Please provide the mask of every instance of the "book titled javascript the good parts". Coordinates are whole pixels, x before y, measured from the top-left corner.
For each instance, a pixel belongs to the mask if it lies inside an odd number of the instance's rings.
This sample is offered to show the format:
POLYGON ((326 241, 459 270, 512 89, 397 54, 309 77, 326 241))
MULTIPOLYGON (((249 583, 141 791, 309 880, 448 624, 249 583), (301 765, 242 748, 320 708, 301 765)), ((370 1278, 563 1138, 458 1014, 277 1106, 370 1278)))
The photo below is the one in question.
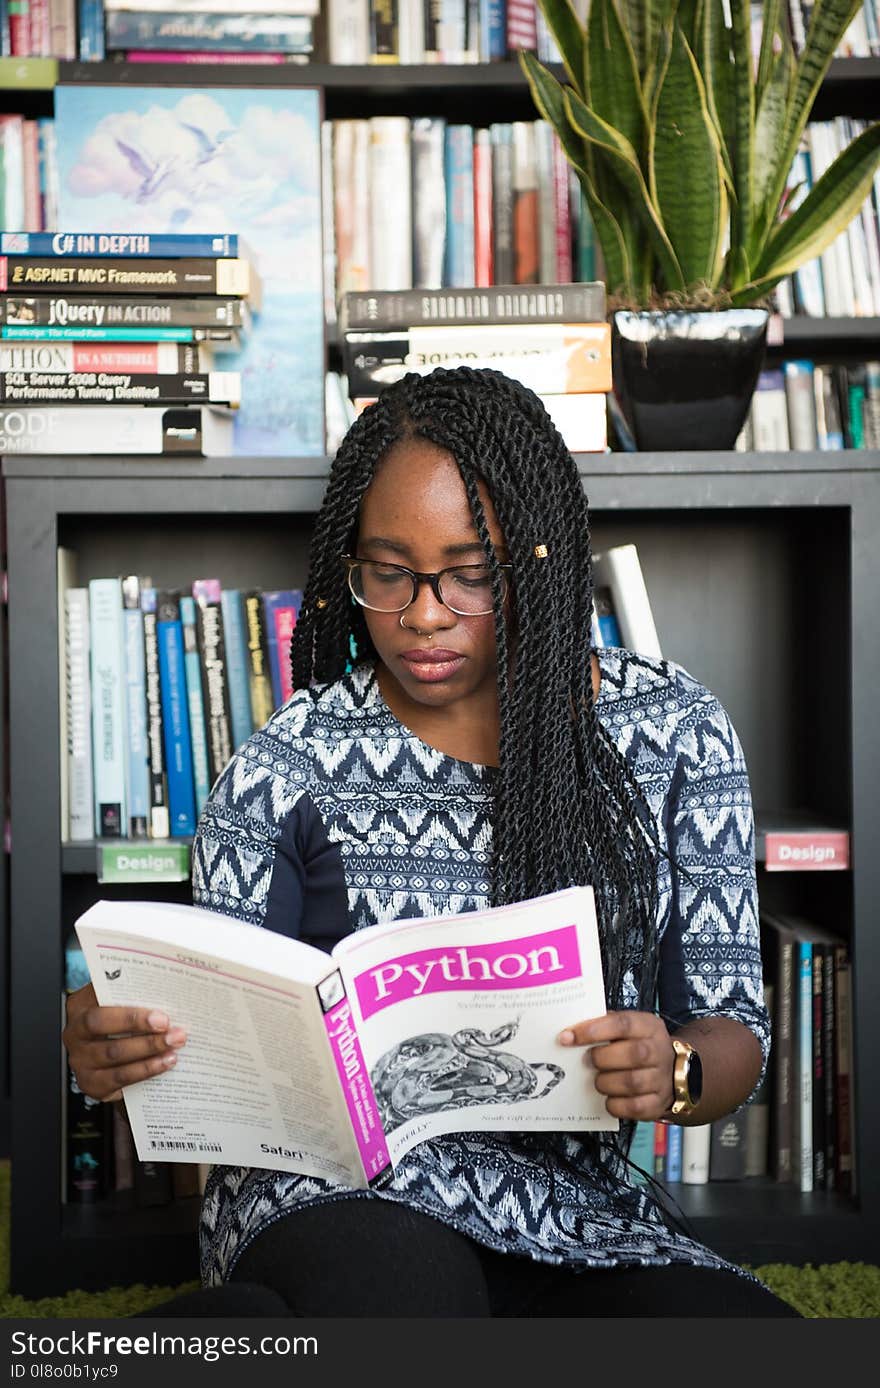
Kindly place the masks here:
POLYGON ((523 902, 459 915, 403 920, 359 930, 341 940, 330 955, 294 939, 200 908, 159 903, 98 901, 76 924, 99 1004, 162 1008, 189 1036, 174 1069, 126 1088, 125 1100, 139 1159, 223 1163, 308 1174, 357 1188, 385 1181, 403 1156, 419 1142, 453 1131, 615 1131, 581 1047, 562 1047, 556 1038, 564 1027, 606 1012, 593 889, 575 887, 523 902))

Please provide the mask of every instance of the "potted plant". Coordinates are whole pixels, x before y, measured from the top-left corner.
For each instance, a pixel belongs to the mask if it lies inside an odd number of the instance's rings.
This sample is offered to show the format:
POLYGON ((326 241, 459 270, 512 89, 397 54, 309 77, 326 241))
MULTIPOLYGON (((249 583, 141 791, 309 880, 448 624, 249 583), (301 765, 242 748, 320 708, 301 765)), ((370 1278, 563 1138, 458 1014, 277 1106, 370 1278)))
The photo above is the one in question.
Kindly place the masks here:
POLYGON ((873 125, 853 140, 801 201, 788 179, 811 108, 838 44, 862 0, 816 0, 802 53, 795 56, 782 0, 765 0, 759 56, 753 59, 749 0, 591 0, 587 22, 579 20, 569 0, 537 0, 560 51, 567 80, 562 84, 530 52, 519 55, 539 113, 553 126, 584 191, 602 253, 614 333, 615 392, 638 448, 731 447, 742 425, 763 359, 770 292, 779 281, 826 248, 860 209, 880 160, 880 124, 873 125))

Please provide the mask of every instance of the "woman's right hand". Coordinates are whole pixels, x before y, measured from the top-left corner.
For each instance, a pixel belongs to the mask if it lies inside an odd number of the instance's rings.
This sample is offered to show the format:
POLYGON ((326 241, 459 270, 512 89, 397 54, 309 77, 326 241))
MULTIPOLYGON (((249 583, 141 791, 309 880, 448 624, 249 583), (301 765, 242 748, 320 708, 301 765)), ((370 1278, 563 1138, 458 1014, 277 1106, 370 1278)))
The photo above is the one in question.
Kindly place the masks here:
POLYGON ((67 995, 66 1004, 66 1025, 62 1034, 72 1070, 81 1091, 89 1097, 106 1102, 121 1099, 124 1086, 164 1073, 176 1063, 178 1050, 187 1038, 182 1027, 172 1026, 167 1014, 156 1009, 98 1005, 93 987, 90 983, 67 995))

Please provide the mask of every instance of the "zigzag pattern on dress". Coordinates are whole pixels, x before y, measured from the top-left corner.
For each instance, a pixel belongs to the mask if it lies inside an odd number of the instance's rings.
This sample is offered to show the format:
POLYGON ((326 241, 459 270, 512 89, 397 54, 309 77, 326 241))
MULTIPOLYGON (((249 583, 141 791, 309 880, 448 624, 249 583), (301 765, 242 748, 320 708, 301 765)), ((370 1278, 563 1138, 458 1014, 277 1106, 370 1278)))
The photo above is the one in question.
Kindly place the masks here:
MULTIPOLYGON (((309 794, 342 858, 348 890, 349 925, 355 929, 381 921, 475 910, 488 906, 493 771, 437 753, 397 721, 383 701, 372 668, 364 665, 334 685, 298 692, 237 754, 216 785, 193 848, 195 900, 257 924, 263 921, 276 844, 301 794, 309 794)), ((722 1012, 755 1031, 766 1059, 770 1036, 762 996, 750 794, 742 750, 725 711, 706 689, 676 665, 608 648, 599 652, 602 677, 597 711, 607 734, 627 759, 655 816, 661 839, 677 866, 660 861, 658 930, 674 929, 680 938, 693 1015, 722 1012)), ((353 1192, 317 1179, 261 1170, 214 1169, 208 1183, 200 1230, 205 1281, 222 1282, 245 1246, 266 1225, 313 1200, 379 1198, 406 1202, 488 1245, 543 1260, 585 1266, 679 1261, 713 1267, 728 1266, 708 1250, 668 1229, 653 1198, 621 1169, 621 1189, 612 1195, 595 1180, 593 1166, 575 1135, 522 1138, 494 1132, 449 1135, 413 1148, 382 1191, 353 1192)))

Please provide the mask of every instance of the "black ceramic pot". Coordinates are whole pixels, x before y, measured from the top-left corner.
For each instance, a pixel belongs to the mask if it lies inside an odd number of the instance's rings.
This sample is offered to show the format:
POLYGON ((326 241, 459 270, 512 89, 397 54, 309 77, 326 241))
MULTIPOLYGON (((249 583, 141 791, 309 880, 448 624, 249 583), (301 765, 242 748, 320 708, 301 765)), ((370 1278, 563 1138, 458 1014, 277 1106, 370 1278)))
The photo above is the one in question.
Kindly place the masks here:
POLYGON ((612 374, 614 395, 637 448, 642 451, 732 449, 746 417, 765 355, 768 311, 752 308, 713 311, 616 311, 612 320, 612 374))

